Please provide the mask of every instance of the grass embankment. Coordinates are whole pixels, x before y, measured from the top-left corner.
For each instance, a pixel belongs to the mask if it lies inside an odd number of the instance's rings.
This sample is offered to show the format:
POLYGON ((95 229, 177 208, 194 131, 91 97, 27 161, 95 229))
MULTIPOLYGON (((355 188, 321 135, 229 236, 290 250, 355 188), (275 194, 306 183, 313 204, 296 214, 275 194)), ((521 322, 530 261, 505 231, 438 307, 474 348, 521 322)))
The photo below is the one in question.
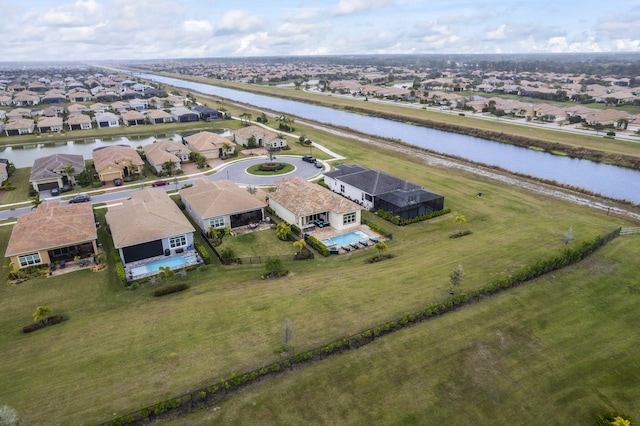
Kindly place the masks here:
POLYGON ((607 153, 612 156, 623 155, 634 157, 640 157, 640 147, 638 143, 615 139, 607 139, 602 136, 578 134, 560 131, 560 127, 555 130, 526 125, 520 121, 507 118, 499 120, 488 120, 474 117, 472 113, 464 111, 465 117, 450 113, 424 109, 420 106, 399 102, 365 102, 360 98, 352 98, 340 96, 333 96, 309 92, 288 87, 280 87, 260 85, 252 85, 177 74, 162 73, 170 77, 199 82, 272 96, 290 99, 340 109, 348 110, 354 108, 360 108, 362 112, 374 115, 401 116, 410 122, 428 121, 446 126, 458 126, 462 129, 467 129, 461 133, 475 134, 482 132, 500 133, 504 135, 502 142, 507 142, 508 137, 520 137, 529 138, 552 144, 564 145, 576 149, 581 148, 607 153))
MULTIPOLYGON (((471 290, 519 268, 524 264, 563 250, 562 236, 572 227, 576 243, 632 223, 605 213, 524 192, 519 188, 453 170, 429 168, 409 156, 388 154, 365 145, 327 137, 321 142, 359 163, 403 177, 446 196, 446 206, 453 208, 453 214, 410 226, 397 227, 368 216, 393 232, 394 238, 388 244, 395 258, 371 265, 365 261, 376 253, 372 248, 344 255, 285 264, 291 273, 282 279, 262 281, 263 265, 244 265, 224 268, 213 265, 187 275, 190 290, 158 299, 151 296, 152 286, 146 283, 134 291, 122 289, 116 278, 112 264, 105 272, 78 272, 65 276, 33 279, 14 287, 0 286, 0 357, 0 402, 16 408, 26 424, 66 423, 81 424, 109 419, 149 404, 217 381, 275 360, 283 320, 289 317, 295 329, 297 350, 312 348, 449 296, 449 274, 461 263, 465 271, 464 290, 471 290), (21 334, 21 327, 31 322, 31 314, 39 304, 51 306, 56 314, 70 316, 67 322, 27 335, 21 334), (448 237, 457 230, 452 218, 462 213, 474 234, 454 241, 448 237)), ((5 251, 11 227, 0 227, 0 251, 5 251)), ((434 321, 430 332, 451 335, 451 327, 434 321)), ((111 245, 103 226, 99 235, 107 251, 111 245)), ((395 386, 395 377, 387 376, 389 382, 381 386, 395 386)), ((526 405, 526 396, 519 395, 521 405, 526 405)), ((626 396, 621 394, 616 402, 624 403, 626 396)), ((3 268, 0 279, 7 277, 3 268)), ((334 392, 328 385, 324 392, 334 392)))
POLYGON ((442 317, 393 334, 358 350, 331 358, 248 388, 217 404, 218 410, 204 410, 165 424, 200 425, 222 422, 237 425, 255 423, 256 419, 278 425, 311 424, 439 424, 465 425, 474 424, 509 425, 515 424, 584 425, 594 424, 595 415, 614 409, 640 418, 640 361, 636 355, 639 339, 640 316, 635 308, 640 298, 639 274, 640 236, 619 238, 578 264, 442 317))

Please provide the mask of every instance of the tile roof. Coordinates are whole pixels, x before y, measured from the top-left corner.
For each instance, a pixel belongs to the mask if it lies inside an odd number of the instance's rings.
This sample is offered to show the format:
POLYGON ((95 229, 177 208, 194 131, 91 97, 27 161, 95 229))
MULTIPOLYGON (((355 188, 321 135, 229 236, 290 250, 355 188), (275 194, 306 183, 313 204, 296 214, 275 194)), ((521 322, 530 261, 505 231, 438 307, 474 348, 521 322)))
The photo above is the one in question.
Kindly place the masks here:
POLYGON ((131 193, 131 199, 123 201, 121 205, 109 207, 106 218, 110 228, 115 247, 120 248, 182 234, 195 232, 194 228, 171 198, 166 193, 162 188, 148 188, 131 193))
POLYGON ((128 146, 113 145, 93 151, 92 155, 96 171, 100 172, 106 168, 115 164, 119 165, 130 162, 137 166, 143 166, 144 162, 136 150, 128 146))
POLYGON ((206 131, 201 131, 203 132, 196 133, 183 138, 186 142, 194 148, 199 151, 204 151, 221 148, 225 143, 231 146, 235 145, 232 142, 220 135, 215 133, 206 131))
POLYGON ((189 155, 190 150, 181 143, 176 141, 164 140, 166 141, 159 141, 143 146, 143 149, 150 164, 155 165, 160 165, 166 162, 171 161, 177 163, 181 162, 180 158, 175 154, 189 155))
POLYGON ((199 216, 205 219, 224 215, 251 211, 266 207, 266 202, 262 201, 258 198, 259 194, 253 195, 245 189, 241 188, 233 182, 225 180, 213 182, 207 179, 199 179, 194 182, 193 187, 183 189, 179 191, 181 198, 192 207, 199 216))
POLYGON ((361 210, 361 206, 319 185, 311 183, 299 177, 283 178, 276 183, 276 191, 269 194, 269 200, 274 200, 297 216, 301 216, 314 214, 331 211, 339 214, 361 210))
POLYGON ((250 137, 254 136, 258 139, 263 139, 263 141, 267 142, 278 138, 278 135, 274 132, 254 125, 250 125, 233 131, 234 134, 248 140, 250 137))
POLYGON ((85 168, 85 164, 83 156, 78 154, 69 154, 60 153, 38 158, 34 161, 29 180, 32 181, 49 178, 56 178, 60 177, 60 172, 64 171, 65 166, 70 165, 75 169, 75 174, 80 173, 85 168))
POLYGON ((66 204, 62 205, 58 202, 44 202, 38 206, 37 210, 18 217, 17 222, 14 226, 5 255, 7 257, 22 254, 26 254, 48 249, 73 245, 97 239, 97 234, 92 206, 90 203, 66 204))

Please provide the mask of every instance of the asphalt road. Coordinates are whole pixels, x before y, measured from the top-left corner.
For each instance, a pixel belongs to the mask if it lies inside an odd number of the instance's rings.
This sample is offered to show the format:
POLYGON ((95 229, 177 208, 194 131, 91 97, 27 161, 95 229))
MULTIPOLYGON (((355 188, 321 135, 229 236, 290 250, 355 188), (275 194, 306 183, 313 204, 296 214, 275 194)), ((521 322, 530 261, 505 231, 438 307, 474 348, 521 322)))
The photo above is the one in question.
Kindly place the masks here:
MULTIPOLYGON (((267 157, 261 156, 226 163, 215 170, 214 174, 200 175, 191 175, 179 178, 176 184, 173 179, 168 179, 169 184, 162 187, 166 192, 171 192, 193 183, 194 179, 205 178, 213 181, 224 180, 230 180, 241 186, 254 186, 258 187, 273 186, 279 179, 296 176, 306 179, 312 179, 320 176, 326 165, 321 169, 310 163, 302 161, 301 157, 297 156, 278 155, 275 160, 290 163, 296 168, 289 173, 270 176, 260 176, 247 173, 247 168, 268 161, 267 157)), ((105 203, 108 205, 117 203, 130 197, 131 193, 150 186, 149 182, 144 183, 135 183, 107 190, 103 194, 93 195, 91 190, 86 192, 91 196, 91 204, 105 203)), ((0 210, 0 220, 13 219, 32 211, 32 205, 28 202, 16 206, 12 209, 0 210)), ((43 202, 59 201, 62 197, 43 197, 43 202)))

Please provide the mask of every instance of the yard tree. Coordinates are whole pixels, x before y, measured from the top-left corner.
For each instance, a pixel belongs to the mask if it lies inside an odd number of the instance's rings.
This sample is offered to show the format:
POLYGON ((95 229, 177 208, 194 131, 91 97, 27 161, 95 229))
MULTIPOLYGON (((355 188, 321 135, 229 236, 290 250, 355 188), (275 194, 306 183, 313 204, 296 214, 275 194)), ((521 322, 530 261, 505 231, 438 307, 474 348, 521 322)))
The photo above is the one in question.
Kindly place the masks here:
POLYGON ((374 246, 376 250, 378 255, 378 259, 381 259, 384 254, 385 253, 389 251, 389 249, 387 245, 383 242, 377 242, 374 246))
POLYGON ((74 176, 76 170, 75 169, 71 164, 68 164, 64 166, 64 173, 66 176, 69 184, 72 185, 73 185, 73 174, 74 176))
POLYGON ((574 240, 573 233, 573 229, 574 228, 570 227, 567 232, 563 235, 562 240, 562 242, 566 245, 570 244, 574 240))
POLYGON ((466 217, 463 215, 459 215, 455 217, 454 222, 458 224, 458 233, 460 233, 463 224, 467 223, 466 217))
POLYGON ((293 243, 293 245, 297 250, 296 254, 297 253, 301 252, 304 248, 305 246, 305 240, 303 239, 299 239, 293 243))
POLYGON ((48 306, 38 306, 32 315, 33 317, 34 322, 38 322, 44 319, 45 319, 45 317, 53 312, 51 308, 48 306))
POLYGON ((16 267, 14 263, 13 262, 9 262, 9 264, 5 265, 3 268, 7 270, 10 278, 11 278, 15 279, 20 278, 20 269, 16 267))
POLYGON ((276 236, 281 240, 286 241, 291 230, 290 226, 286 223, 285 222, 281 222, 277 225, 276 230, 276 236))
POLYGON ((167 161, 162 164, 162 169, 166 172, 168 176, 172 176, 174 171, 177 167, 177 165, 175 161, 167 161))
POLYGON ((451 273, 450 278, 450 282, 452 286, 451 294, 455 294, 455 289, 459 287, 461 284, 464 275, 463 271, 463 267, 460 263, 455 270, 451 273))
POLYGON ((268 275, 269 274, 273 274, 278 275, 284 271, 284 266, 282 260, 278 258, 269 258, 265 263, 265 269, 268 275))
POLYGON ((281 338, 282 343, 285 351, 289 351, 293 347, 292 345, 294 338, 294 332, 292 324, 290 319, 285 319, 282 327, 281 338))

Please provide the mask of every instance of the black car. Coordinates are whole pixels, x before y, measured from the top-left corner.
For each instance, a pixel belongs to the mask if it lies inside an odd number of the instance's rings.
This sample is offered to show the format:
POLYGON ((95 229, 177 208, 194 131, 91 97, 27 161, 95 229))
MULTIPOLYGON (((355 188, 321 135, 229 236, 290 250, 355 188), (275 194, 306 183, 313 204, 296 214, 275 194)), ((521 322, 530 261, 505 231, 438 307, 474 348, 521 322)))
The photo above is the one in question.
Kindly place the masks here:
POLYGON ((114 182, 113 180, 115 186, 121 186, 123 182, 122 179, 118 178, 116 178, 115 180, 114 178, 114 182))
POLYGON ((69 200, 69 203, 76 203, 89 202, 91 199, 89 195, 85 194, 78 194, 69 200))
POLYGON ((306 162, 313 163, 317 160, 313 157, 308 155, 306 155, 302 157, 302 160, 306 162))

